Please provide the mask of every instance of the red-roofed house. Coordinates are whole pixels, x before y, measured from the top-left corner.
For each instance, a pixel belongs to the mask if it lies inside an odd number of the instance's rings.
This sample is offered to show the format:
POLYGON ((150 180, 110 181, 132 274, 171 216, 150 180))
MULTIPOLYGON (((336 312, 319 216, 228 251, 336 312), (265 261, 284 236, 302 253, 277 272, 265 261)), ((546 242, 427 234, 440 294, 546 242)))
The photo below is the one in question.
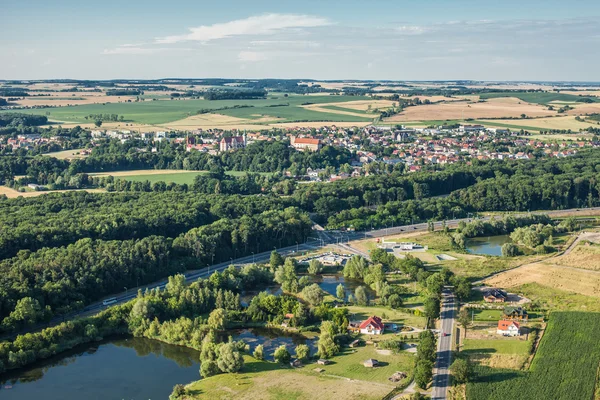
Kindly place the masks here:
POLYGON ((377 334, 375 335, 383 334, 384 329, 384 325, 380 317, 375 316, 371 316, 366 320, 361 323, 359 327, 360 333, 367 334, 377 334))
POLYGON ((518 322, 509 320, 498 320, 497 334, 505 336, 520 336, 520 325, 518 322))
POLYGON ((306 138, 300 138, 292 136, 291 139, 291 145, 295 148, 299 150, 304 149, 308 149, 312 151, 318 151, 321 147, 321 143, 320 139, 306 138))

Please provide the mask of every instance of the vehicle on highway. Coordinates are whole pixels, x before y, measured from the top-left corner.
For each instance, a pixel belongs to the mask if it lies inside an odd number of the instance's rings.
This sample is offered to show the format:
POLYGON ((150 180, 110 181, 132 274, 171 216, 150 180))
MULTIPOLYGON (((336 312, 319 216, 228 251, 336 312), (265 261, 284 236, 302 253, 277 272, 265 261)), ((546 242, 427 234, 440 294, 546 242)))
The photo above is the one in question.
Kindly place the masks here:
POLYGON ((107 299, 103 301, 103 305, 105 306, 109 306, 109 305, 117 303, 117 299, 116 297, 112 297, 112 298, 107 299))
POLYGON ((441 335, 444 337, 449 336, 449 334, 445 332, 441 335))

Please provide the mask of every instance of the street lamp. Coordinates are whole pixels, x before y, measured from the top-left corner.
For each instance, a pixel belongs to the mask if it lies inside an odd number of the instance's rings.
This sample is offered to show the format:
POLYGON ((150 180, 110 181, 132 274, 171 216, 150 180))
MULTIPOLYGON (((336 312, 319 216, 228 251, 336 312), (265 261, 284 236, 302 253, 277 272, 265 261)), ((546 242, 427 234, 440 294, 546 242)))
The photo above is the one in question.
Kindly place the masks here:
POLYGON ((255 259, 254 254, 256 253, 252 252, 252 263, 254 264, 255 263, 255 259))

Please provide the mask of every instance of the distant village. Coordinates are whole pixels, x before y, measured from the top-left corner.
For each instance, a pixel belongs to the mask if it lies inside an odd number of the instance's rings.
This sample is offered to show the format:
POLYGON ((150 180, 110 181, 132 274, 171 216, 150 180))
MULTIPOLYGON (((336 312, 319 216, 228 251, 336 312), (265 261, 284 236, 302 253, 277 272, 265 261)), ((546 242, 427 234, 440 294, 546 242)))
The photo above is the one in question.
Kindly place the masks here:
MULTIPOLYGON (((498 159, 534 159, 534 152, 551 157, 567 157, 576 154, 578 149, 589 147, 600 147, 600 142, 586 141, 545 141, 525 138, 521 133, 499 128, 487 128, 481 125, 440 126, 435 128, 368 126, 361 128, 343 128, 334 125, 317 128, 291 128, 285 131, 243 132, 239 131, 225 132, 218 130, 197 130, 187 133, 158 131, 144 133, 126 130, 91 130, 92 146, 106 140, 118 140, 124 143, 129 140, 141 140, 151 145, 165 142, 184 145, 187 152, 198 151, 216 155, 220 153, 239 150, 254 142, 288 139, 291 146, 300 151, 317 151, 326 146, 346 148, 356 156, 352 161, 352 172, 348 171, 332 174, 328 178, 323 176, 324 170, 308 170, 307 175, 310 180, 335 180, 369 173, 369 164, 376 163, 393 166, 401 163, 407 172, 419 171, 423 166, 452 164, 460 161, 498 159), (378 154, 372 149, 385 148, 385 155, 378 154)), ((55 143, 60 145, 66 139, 62 137, 43 137, 38 134, 23 134, 16 137, 5 137, 0 139, 0 149, 10 146, 14 151, 20 148, 31 149, 43 144, 55 143)), ((140 151, 158 152, 158 147, 151 146, 150 150, 140 147, 140 151)), ((82 149, 78 155, 83 156, 91 154, 91 149, 82 149)))

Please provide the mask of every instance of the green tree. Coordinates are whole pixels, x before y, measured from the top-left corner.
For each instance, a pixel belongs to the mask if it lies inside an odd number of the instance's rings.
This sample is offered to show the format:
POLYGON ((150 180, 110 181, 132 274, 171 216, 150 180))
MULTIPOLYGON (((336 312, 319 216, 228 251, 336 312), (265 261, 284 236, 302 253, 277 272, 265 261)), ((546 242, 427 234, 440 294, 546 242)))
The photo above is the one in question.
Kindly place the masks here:
POLYGON ((254 358, 255 358, 258 360, 263 360, 264 358, 264 346, 261 344, 259 344, 255 349, 253 353, 254 358))
POLYGON ((464 332, 464 336, 466 339, 467 329, 471 323, 471 319, 469 316, 468 310, 467 309, 463 307, 460 311, 458 317, 458 321, 459 325, 463 328, 464 332))
POLYGON ((344 301, 345 299, 345 290, 344 285, 340 283, 336 288, 336 297, 341 300, 344 301))
POLYGON ((415 368, 414 377, 415 382, 418 387, 422 389, 426 389, 428 384, 432 380, 433 372, 433 362, 426 360, 419 360, 416 364, 415 368))
POLYGON ((304 361, 309 358, 310 352, 310 348, 305 344, 299 344, 295 349, 296 356, 299 360, 304 361))
POLYGON ((306 300, 313 305, 318 305, 322 303, 324 297, 323 292, 319 285, 314 283, 302 289, 302 297, 306 300))
POLYGON ((440 302, 438 298, 436 297, 427 297, 424 302, 424 312, 425 316, 431 320, 433 320, 439 317, 440 313, 440 302))
POLYGON ((240 353, 237 344, 233 342, 222 344, 219 351, 219 356, 217 362, 219 369, 223 372, 227 373, 231 373, 239 371, 244 365, 244 361, 243 357, 240 353))
POLYGON ((367 306, 369 301, 366 290, 364 286, 358 286, 355 290, 355 295, 356 303, 361 306, 367 306))
POLYGON ((455 359, 450 368, 450 371, 455 381, 460 384, 468 382, 472 374, 472 367, 468 359, 460 358, 455 359))
POLYGON ((402 307, 403 304, 402 299, 398 294, 393 294, 388 298, 387 302, 388 306, 394 309, 398 309, 398 308, 402 307))
POLYGON ((323 321, 321 325, 321 330, 317 346, 319 355, 320 357, 325 359, 333 357, 339 350, 339 346, 335 343, 332 331, 333 331, 333 324, 329 321, 323 321))
POLYGON ((285 345, 281 345, 275 350, 274 354, 274 358, 276 362, 283 364, 289 363, 291 358, 291 356, 287 349, 285 345))
POLYGON ((314 259, 309 262, 308 271, 309 275, 317 275, 321 273, 323 269, 323 265, 319 260, 315 259, 314 259))
POLYGON ((270 261, 269 263, 271 268, 274 269, 278 267, 279 266, 284 264, 284 258, 275 250, 274 249, 271 253, 270 257, 270 261))
POLYGON ((225 310, 221 308, 217 308, 210 313, 208 319, 208 325, 213 329, 220 330, 224 329, 225 326, 227 321, 226 320, 226 314, 225 310))

